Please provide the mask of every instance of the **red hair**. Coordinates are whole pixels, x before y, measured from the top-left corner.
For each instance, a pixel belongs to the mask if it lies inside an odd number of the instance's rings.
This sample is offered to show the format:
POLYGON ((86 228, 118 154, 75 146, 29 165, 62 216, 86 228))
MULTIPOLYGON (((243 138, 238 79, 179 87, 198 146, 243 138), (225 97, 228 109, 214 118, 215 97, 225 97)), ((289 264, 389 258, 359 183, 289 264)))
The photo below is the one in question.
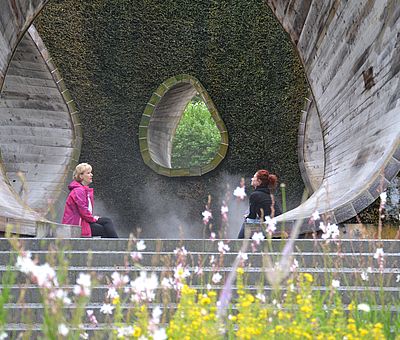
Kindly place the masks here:
POLYGON ((270 174, 267 170, 261 169, 256 172, 257 179, 259 179, 261 183, 261 186, 268 187, 271 189, 275 189, 275 188, 277 184, 277 176, 273 174, 270 174))

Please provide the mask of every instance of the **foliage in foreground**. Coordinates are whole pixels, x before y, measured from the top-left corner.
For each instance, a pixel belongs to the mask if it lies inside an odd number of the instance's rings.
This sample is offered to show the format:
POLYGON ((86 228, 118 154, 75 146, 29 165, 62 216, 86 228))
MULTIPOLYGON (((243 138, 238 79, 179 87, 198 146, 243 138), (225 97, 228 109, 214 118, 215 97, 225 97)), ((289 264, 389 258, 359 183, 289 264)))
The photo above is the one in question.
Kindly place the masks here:
MULTIPOLYGON (((218 242, 219 255, 210 259, 211 272, 203 263, 196 267, 190 264, 191 254, 183 247, 176 249, 170 263, 176 263, 172 270, 163 272, 161 276, 143 271, 141 263, 143 256, 151 256, 145 253, 145 242, 134 240, 135 251, 130 252, 130 271, 116 271, 107 279, 108 287, 104 302, 99 310, 91 310, 89 302, 96 277, 81 272, 72 287, 68 283, 68 265, 63 251, 50 249, 46 264, 40 265, 28 251, 24 251, 18 241, 12 241, 19 255, 16 264, 17 269, 26 274, 30 281, 39 287, 44 307, 44 316, 42 331, 46 339, 77 339, 89 336, 80 326, 89 323, 92 327, 102 329, 113 339, 267 339, 286 339, 290 336, 294 339, 400 339, 396 334, 400 329, 400 318, 392 313, 390 306, 378 310, 373 304, 383 304, 379 301, 355 300, 349 304, 344 303, 339 288, 340 282, 327 276, 324 280, 326 289, 321 291, 310 273, 301 273, 298 262, 292 259, 289 279, 268 294, 262 281, 251 287, 248 283, 251 277, 246 274, 252 269, 247 253, 238 252, 238 266, 236 270, 235 292, 225 305, 224 298, 232 292, 233 286, 224 282, 220 269, 227 254, 231 254, 228 243, 218 242), (77 309, 70 315, 69 309, 73 304, 77 309), (176 309, 171 307, 176 301, 176 309), (217 292, 223 287, 222 294, 217 292)), ((369 275, 382 273, 385 255, 382 249, 377 249, 373 258, 377 261, 378 267, 361 274, 362 280, 366 281, 369 275)), ((0 305, 0 324, 3 328, 7 322, 4 305, 0 305)), ((261 244, 261 236, 253 237, 252 251, 256 251, 261 244)), ((103 338, 105 334, 93 333, 92 338, 103 338)), ((9 335, 0 329, 0 338, 9 335)), ((395 281, 400 282, 400 274, 395 281)), ((2 290, 2 295, 9 293, 2 290)))

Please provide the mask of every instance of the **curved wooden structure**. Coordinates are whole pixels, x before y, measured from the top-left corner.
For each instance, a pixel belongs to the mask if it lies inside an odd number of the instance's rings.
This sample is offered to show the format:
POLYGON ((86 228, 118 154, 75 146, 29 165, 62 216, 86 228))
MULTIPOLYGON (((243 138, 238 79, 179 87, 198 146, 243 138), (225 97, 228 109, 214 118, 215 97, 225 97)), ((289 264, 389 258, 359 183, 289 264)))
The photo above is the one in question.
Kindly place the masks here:
POLYGON ((3 219, 1 224, 2 228, 9 222, 26 226, 25 231, 21 229, 22 233, 37 235, 34 230, 38 222, 46 222, 46 218, 62 208, 65 198, 66 181, 79 158, 81 134, 74 104, 42 41, 33 26, 26 30, 46 1, 17 2, 9 1, 1 4, 0 21, 7 29, 2 33, 0 75, 2 73, 0 99, 0 145, 2 165, 2 177, 0 195, 0 205, 3 219))
POLYGON ((288 1, 268 0, 269 5, 295 45, 303 63, 313 96, 308 109, 304 114, 299 131, 299 161, 306 184, 313 195, 302 205, 278 218, 292 220, 311 216, 312 212, 317 209, 322 213, 329 213, 333 221, 340 222, 350 218, 373 202, 398 172, 400 168, 400 38, 400 4, 389 1, 361 1, 357 2, 333 1, 304 1, 298 0, 288 1))
MULTIPOLYGON (((358 2, 305 0, 267 0, 269 5, 295 45, 303 63, 312 93, 309 106, 304 112, 299 131, 299 160, 307 186, 314 193, 304 204, 278 218, 292 220, 310 216, 316 208, 322 213, 330 213, 333 221, 340 222, 350 218, 373 202, 400 169, 400 34, 400 4, 392 1, 371 1, 363 0, 358 2)), ((1 148, 2 156, 0 179, 0 207, 4 225, 8 220, 43 221, 43 215, 28 207, 27 203, 43 213, 47 210, 45 202, 57 200, 68 173, 80 154, 80 131, 73 104, 59 77, 51 79, 45 68, 53 75, 57 74, 42 47, 40 57, 28 37, 22 37, 47 0, 7 0, 0 3, 0 116, 2 120, 1 148), (19 170, 23 172, 29 190, 25 202, 16 194, 21 186, 16 175, 19 170), (72 114, 72 124, 67 118, 72 114)), ((168 168, 168 148, 160 153, 159 166, 168 168)), ((153 161, 158 159, 153 151, 153 161)))

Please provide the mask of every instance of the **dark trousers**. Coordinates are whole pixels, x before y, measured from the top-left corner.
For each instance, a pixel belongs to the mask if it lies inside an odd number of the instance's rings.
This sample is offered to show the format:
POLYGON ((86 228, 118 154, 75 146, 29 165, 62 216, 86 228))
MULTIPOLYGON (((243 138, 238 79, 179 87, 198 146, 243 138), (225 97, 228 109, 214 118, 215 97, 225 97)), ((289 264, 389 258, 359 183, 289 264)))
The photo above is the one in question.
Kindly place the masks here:
POLYGON ((90 223, 91 233, 92 231, 92 236, 100 236, 106 238, 118 238, 118 236, 115 230, 113 223, 111 219, 106 217, 101 217, 94 223, 90 223))
POLYGON ((238 239, 244 239, 245 231, 245 223, 243 223, 239 233, 238 235, 238 239))

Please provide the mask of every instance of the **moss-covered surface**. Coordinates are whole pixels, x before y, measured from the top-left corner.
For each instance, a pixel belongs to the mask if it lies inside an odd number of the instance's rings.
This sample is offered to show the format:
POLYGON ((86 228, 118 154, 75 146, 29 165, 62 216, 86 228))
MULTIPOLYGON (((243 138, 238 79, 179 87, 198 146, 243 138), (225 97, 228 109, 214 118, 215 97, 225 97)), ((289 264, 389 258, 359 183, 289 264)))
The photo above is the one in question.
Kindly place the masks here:
MULTIPOLYGON (((81 159, 94 165, 96 202, 102 201, 116 221, 120 230, 131 231, 140 226, 147 236, 163 236, 176 228, 179 221, 199 222, 208 192, 214 196, 215 215, 219 215, 219 198, 226 181, 232 180, 232 186, 239 176, 251 177, 257 169, 266 168, 275 173, 287 184, 289 206, 298 205, 303 188, 297 160, 297 128, 307 89, 304 73, 288 37, 263 0, 199 0, 142 1, 122 0, 51 0, 35 23, 56 63, 59 67, 78 106, 83 127, 83 143, 81 159), (183 73, 196 77, 204 86, 217 108, 229 132, 229 149, 226 157, 215 170, 201 177, 169 178, 156 174, 144 164, 139 150, 138 129, 142 113, 153 92, 166 78, 183 73)), ((184 236, 198 236, 197 230, 184 236)))

